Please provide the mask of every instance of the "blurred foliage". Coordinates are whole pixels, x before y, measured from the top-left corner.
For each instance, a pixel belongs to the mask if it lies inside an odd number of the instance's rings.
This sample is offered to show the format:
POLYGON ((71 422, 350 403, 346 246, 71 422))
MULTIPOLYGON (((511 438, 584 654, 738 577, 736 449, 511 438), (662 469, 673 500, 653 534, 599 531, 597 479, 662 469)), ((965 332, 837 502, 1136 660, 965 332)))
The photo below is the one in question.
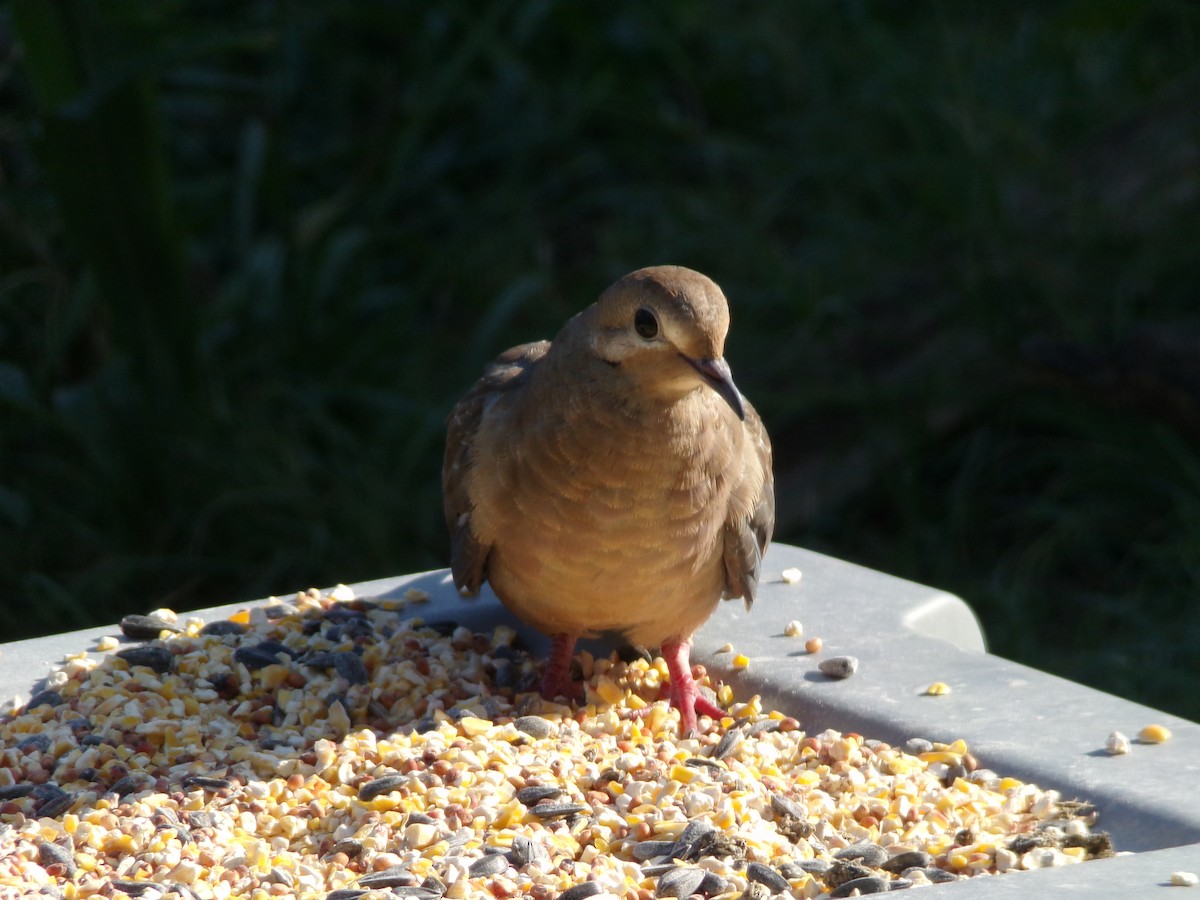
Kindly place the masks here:
POLYGON ((547 336, 623 271, 663 261, 691 265, 715 277, 731 299, 734 322, 727 357, 775 437, 781 514, 779 537, 960 593, 978 610, 994 652, 1200 719, 1200 253, 1200 8, 1191 0, 907 4, 818 0, 753 4, 382 3, 19 0, 0 11, 0 595, 6 639, 101 622, 165 604, 181 609, 445 565, 439 474, 444 414, 491 356, 513 343, 547 336))

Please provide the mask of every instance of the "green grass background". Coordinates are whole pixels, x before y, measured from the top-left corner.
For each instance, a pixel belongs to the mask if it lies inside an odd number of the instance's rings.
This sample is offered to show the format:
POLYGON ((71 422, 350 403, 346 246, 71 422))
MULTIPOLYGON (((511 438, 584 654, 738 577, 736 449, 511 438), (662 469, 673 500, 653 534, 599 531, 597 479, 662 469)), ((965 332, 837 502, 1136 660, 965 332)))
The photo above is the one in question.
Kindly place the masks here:
POLYGON ((727 357, 775 439, 782 539, 955 591, 977 609, 995 653, 1200 719, 1200 13, 1194 0, 963 3, 827 2, 573 4, 535 0, 460 3, 16 1, 0 9, 0 606, 4 640, 69 629, 164 605, 184 609, 446 564, 438 475, 445 413, 490 357, 515 342, 548 336, 619 274, 642 265, 672 261, 706 271, 725 288, 734 312, 727 357))

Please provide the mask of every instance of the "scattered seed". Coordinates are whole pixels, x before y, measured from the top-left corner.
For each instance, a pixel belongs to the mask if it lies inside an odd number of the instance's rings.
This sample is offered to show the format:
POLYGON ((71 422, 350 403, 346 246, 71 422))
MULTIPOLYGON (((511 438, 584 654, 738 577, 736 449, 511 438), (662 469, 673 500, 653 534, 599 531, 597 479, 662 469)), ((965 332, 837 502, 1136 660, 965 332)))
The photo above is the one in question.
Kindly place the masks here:
POLYGON ((25 738, 16 744, 16 749, 23 754, 38 753, 44 753, 48 752, 51 745, 51 740, 49 736, 45 734, 36 734, 25 738))
POLYGON ((666 897, 685 898, 697 893, 707 873, 702 869, 694 867, 673 867, 660 876, 656 890, 658 897, 666 897))
POLYGON ((835 859, 855 861, 872 868, 880 867, 888 858, 888 854, 885 849, 877 845, 869 843, 856 843, 835 851, 833 855, 835 859))
MULTIPOLYGON (((935 867, 930 866, 922 869, 917 869, 927 880, 933 883, 946 883, 960 880, 959 877, 954 873, 935 867)), ((914 870, 905 870, 907 872, 914 870)))
POLYGON ((590 881, 585 881, 566 889, 558 896, 558 900, 585 900, 588 898, 600 893, 602 889, 598 883, 590 881))
POLYGON ((645 861, 658 857, 668 856, 674 852, 676 845, 676 841, 648 840, 635 844, 630 853, 636 860, 645 861))
POLYGON ((1169 729, 1159 724, 1151 724, 1144 727, 1139 731, 1138 740, 1143 743, 1163 743, 1167 741, 1171 738, 1171 733, 1169 729))
POLYGON ((836 679, 844 679, 854 675, 858 667, 858 659, 852 655, 830 657, 821 661, 818 667, 823 674, 836 679))
POLYGON ((750 661, 748 657, 741 653, 735 655, 731 663, 733 668, 739 670, 743 670, 749 667, 750 661))
POLYGON ((116 879, 111 882, 112 887, 124 893, 130 897, 140 897, 146 894, 147 891, 153 890, 156 894, 161 894, 162 888, 152 882, 136 881, 125 879, 116 879))
POLYGON ((911 868, 924 868, 932 865, 933 859, 927 852, 916 850, 907 850, 890 857, 879 864, 879 868, 892 873, 899 873, 911 868))
POLYGON ((1105 742, 1105 750, 1111 755, 1121 755, 1129 753, 1132 748, 1131 742, 1127 736, 1119 731, 1112 731, 1105 742))
POLYGON ((591 807, 579 804, 563 804, 541 803, 529 809, 533 814, 543 820, 559 818, 591 812, 591 807))
POLYGON ((1200 877, 1195 873, 1188 871, 1177 871, 1170 874, 1169 881, 1172 886, 1183 886, 1188 887, 1195 886, 1200 883, 1200 877))
POLYGON ((123 617, 119 625, 120 629, 125 636, 135 640, 150 640, 159 638, 162 632, 178 633, 182 630, 176 625, 156 616, 131 614, 123 617))
POLYGON ((906 751, 913 755, 919 755, 925 753, 932 752, 934 749, 933 743, 923 738, 916 737, 908 740, 905 745, 906 751))
POLYGON ((119 779, 109 787, 108 792, 115 794, 120 798, 144 788, 150 779, 146 776, 140 773, 133 773, 119 779))
POLYGON ((513 836, 511 849, 507 855, 512 865, 517 868, 521 868, 532 863, 537 864, 541 869, 551 862, 550 854, 543 844, 520 833, 513 836))
POLYGON ((830 892, 829 897, 834 898, 850 897, 856 893, 862 895, 889 891, 889 879, 880 876, 868 875, 845 881, 830 892))
POLYGON ((924 695, 931 696, 943 696, 951 693, 951 689, 949 685, 944 682, 938 681, 929 685, 923 692, 924 695))
POLYGON ((46 689, 33 695, 26 706, 26 710, 31 710, 44 705, 53 707, 61 705, 64 701, 62 696, 59 692, 52 689, 46 689))
POLYGON ((765 886, 773 894, 780 893, 789 889, 789 885, 786 878, 770 866, 756 861, 751 861, 747 864, 746 876, 749 881, 756 882, 765 886))
POLYGON ((468 876, 473 877, 478 877, 497 874, 507 871, 509 864, 508 860, 502 853, 491 853, 483 856, 473 861, 468 868, 468 876))
POLYGON ((185 776, 180 781, 180 785, 186 792, 197 788, 207 791, 219 791, 233 787, 233 783, 230 779, 194 774, 185 776))
POLYGON ((802 571, 798 568, 792 567, 782 571, 781 578, 784 583, 793 584, 800 582, 802 578, 802 571))
POLYGON ((781 730, 783 719, 778 719, 768 718, 752 724, 746 727, 744 731, 747 738, 753 738, 763 734, 776 732, 781 730))
POLYGON ((334 654, 334 667, 337 673, 352 685, 365 684, 369 681, 368 672, 360 656, 356 653, 349 651, 345 651, 334 654))
POLYGON ((806 652, 810 654, 815 654, 821 651, 823 644, 823 640, 819 637, 814 636, 806 640, 805 645, 806 652))
POLYGON ((788 637, 798 637, 802 636, 804 632, 802 623, 798 620, 792 619, 784 626, 784 635, 788 637))
POLYGON ((536 739, 542 739, 550 737, 555 731, 554 725, 548 720, 540 716, 529 715, 519 717, 514 720, 514 728, 536 739))
POLYGON ((37 813, 40 817, 54 818, 72 808, 76 800, 76 796, 72 793, 64 792, 60 790, 54 795, 45 800, 38 806, 37 813))
POLYGON ((60 845, 47 841, 40 841, 38 845, 38 859, 43 868, 54 866, 61 867, 68 878, 75 872, 76 866, 72 853, 60 845))
POLYGON ((713 752, 713 758, 719 760, 726 758, 740 742, 743 737, 741 730, 733 726, 724 733, 713 752))
POLYGON ((236 649, 233 655, 234 661, 243 665, 250 671, 256 671, 270 665, 278 665, 280 661, 275 654, 257 646, 244 646, 236 649))
POLYGON ((405 867, 401 865, 396 865, 383 870, 365 875, 358 879, 357 886, 364 889, 373 890, 391 889, 396 887, 414 885, 418 879, 405 867))
POLYGON ((481 636, 449 621, 440 631, 397 615, 396 607, 314 593, 299 595, 292 609, 250 610, 198 637, 195 619, 179 635, 156 633, 150 656, 71 658, 48 682, 60 696, 0 717, 0 747, 10 747, 0 787, 0 827, 0 858, 11 865, 4 876, 68 894, 68 846, 44 868, 29 848, 53 834, 70 834, 89 885, 177 893, 182 899, 213 895, 218 873, 223 896, 362 897, 368 894, 439 900, 449 890, 456 900, 585 897, 607 890, 618 896, 659 896, 735 896, 741 884, 745 900, 836 890, 860 878, 886 879, 893 888, 1020 866, 1064 862, 1113 852, 1106 836, 1089 832, 1079 812, 1056 795, 976 768, 963 742, 900 748, 832 731, 806 735, 795 718, 765 713, 757 697, 738 702, 725 686, 718 699, 738 716, 737 726, 680 738, 671 716, 630 717, 662 688, 666 667, 643 653, 583 660, 589 693, 603 680, 620 687, 620 696, 596 715, 525 693, 539 677, 532 659, 499 629, 481 636), (1017 833, 1046 836, 1016 852, 1003 844, 1017 833), (994 861, 963 844, 995 847, 994 861))
POLYGON ((225 620, 219 620, 208 623, 201 628, 200 635, 219 636, 237 636, 245 634, 248 630, 247 625, 227 619, 225 620))
POLYGON ((770 797, 770 804, 775 813, 780 816, 788 816, 798 819, 804 819, 807 815, 807 811, 799 802, 779 793, 772 793, 770 797))
POLYGON ((562 788, 556 785, 545 785, 543 786, 532 786, 524 788, 516 793, 516 799, 527 806, 534 806, 542 800, 551 799, 561 796, 563 792, 562 788))
POLYGON ((817 857, 817 858, 788 862, 780 865, 780 872, 787 878, 792 879, 801 878, 808 874, 820 876, 827 872, 831 867, 832 863, 829 859, 817 857))
POLYGON ((675 843, 672 854, 677 859, 690 859, 701 841, 706 835, 716 830, 712 824, 703 819, 692 819, 680 834, 675 843))
POLYGON ((137 646, 118 651, 115 655, 125 660, 130 667, 141 666, 149 668, 160 675, 171 671, 174 660, 173 654, 166 647, 158 646, 137 646))
POLYGON ((399 789, 408 783, 408 778, 398 775, 387 775, 372 780, 362 785, 359 789, 358 796, 361 801, 368 802, 378 797, 399 789))

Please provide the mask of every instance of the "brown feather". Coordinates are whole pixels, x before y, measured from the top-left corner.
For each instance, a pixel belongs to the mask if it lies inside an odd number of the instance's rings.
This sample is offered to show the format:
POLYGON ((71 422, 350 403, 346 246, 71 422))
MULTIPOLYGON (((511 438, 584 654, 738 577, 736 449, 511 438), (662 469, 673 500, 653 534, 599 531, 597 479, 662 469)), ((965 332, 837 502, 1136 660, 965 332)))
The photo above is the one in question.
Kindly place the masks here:
MULTIPOLYGON (((443 472, 445 515, 452 538, 452 573, 458 589, 473 594, 486 579, 512 612, 548 634, 593 635, 617 631, 636 644, 651 646, 685 640, 708 618, 721 595, 753 601, 761 560, 774 528, 774 502, 770 442, 757 414, 743 398, 745 421, 688 360, 721 360, 729 312, 721 290, 702 274, 675 267, 657 267, 632 273, 609 288, 596 303, 569 321, 553 341, 515 347, 496 360, 449 417, 443 472), (651 310, 659 333, 651 340, 639 334, 632 323, 639 310, 651 310)), ((728 395, 738 398, 731 381, 717 385, 728 395)))

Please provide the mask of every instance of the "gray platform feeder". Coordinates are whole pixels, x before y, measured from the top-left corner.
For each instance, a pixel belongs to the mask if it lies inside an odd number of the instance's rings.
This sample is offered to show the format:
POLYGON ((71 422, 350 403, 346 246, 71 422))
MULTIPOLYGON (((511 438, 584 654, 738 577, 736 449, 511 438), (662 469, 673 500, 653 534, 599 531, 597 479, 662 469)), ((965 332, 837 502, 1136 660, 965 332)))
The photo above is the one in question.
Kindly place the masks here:
MULTIPOLYGON (((1200 898, 1200 889, 1169 886, 1171 872, 1200 872, 1200 725, 986 653, 983 631, 968 605, 954 595, 795 547, 776 544, 767 553, 758 601, 748 614, 740 602, 723 603, 694 640, 692 659, 732 685, 737 698, 761 693, 764 705, 795 716, 810 734, 831 728, 901 745, 912 736, 946 742, 964 738, 981 766, 1093 804, 1099 812, 1097 827, 1111 833, 1116 848, 1129 854, 1078 865, 971 878, 933 888, 938 898, 1062 897, 1121 898, 1154 894, 1200 898), (1131 736, 1150 723, 1165 725, 1174 734, 1170 742, 1135 746, 1129 755, 1111 756, 1104 741, 1114 729, 1131 736), (834 679, 818 671, 819 661, 840 654, 856 656, 860 665, 852 678, 834 679), (802 641, 784 634, 785 625, 794 618, 825 642, 821 654, 806 654, 802 641), (730 654, 716 652, 732 638, 738 652, 750 658, 749 668, 735 672, 730 654), (934 681, 951 685, 951 693, 934 697, 923 692, 934 681), (802 581, 787 584, 780 574, 791 567, 801 570, 802 581)), ((356 596, 401 596, 412 587, 425 590, 432 600, 419 611, 427 619, 452 618, 479 632, 499 624, 516 625, 533 649, 544 653, 549 640, 515 622, 489 591, 470 601, 459 598, 445 569, 353 585, 356 596)), ((27 698, 40 688, 37 680, 70 653, 95 650, 96 640, 119 630, 105 627, 0 645, 0 698, 27 698)), ((240 603, 191 613, 207 621, 223 618, 248 604, 240 603)))

